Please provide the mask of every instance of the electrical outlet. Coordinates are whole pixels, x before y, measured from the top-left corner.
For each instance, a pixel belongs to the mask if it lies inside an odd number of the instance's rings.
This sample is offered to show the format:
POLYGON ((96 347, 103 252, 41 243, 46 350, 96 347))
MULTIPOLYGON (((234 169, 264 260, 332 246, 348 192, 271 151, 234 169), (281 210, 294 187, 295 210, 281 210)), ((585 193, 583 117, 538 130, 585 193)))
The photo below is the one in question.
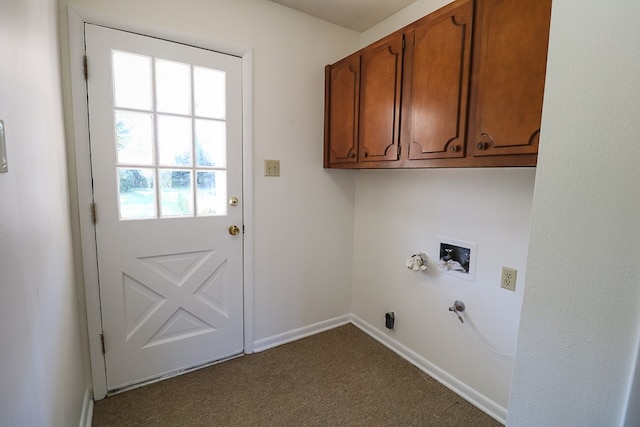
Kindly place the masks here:
POLYGON ((264 163, 264 175, 267 176, 273 176, 277 177, 280 176, 280 164, 279 160, 265 160, 264 163))
POLYGON ((517 276, 517 270, 512 268, 506 267, 502 267, 501 287, 508 290, 515 291, 516 282, 517 276))

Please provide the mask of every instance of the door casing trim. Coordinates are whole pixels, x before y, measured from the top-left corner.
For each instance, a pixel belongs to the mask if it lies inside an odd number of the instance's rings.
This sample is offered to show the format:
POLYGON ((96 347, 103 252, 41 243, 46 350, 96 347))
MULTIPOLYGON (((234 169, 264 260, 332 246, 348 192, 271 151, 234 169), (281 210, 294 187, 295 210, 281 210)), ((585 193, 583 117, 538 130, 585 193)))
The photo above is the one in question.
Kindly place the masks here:
POLYGON ((148 25, 141 25, 119 17, 109 16, 69 5, 67 11, 71 97, 72 135, 75 158, 77 198, 71 203, 77 203, 80 232, 81 255, 75 250, 75 262, 82 265, 87 323, 88 341, 94 400, 99 400, 107 396, 106 367, 100 339, 102 329, 95 232, 89 207, 92 201, 91 167, 90 162, 87 93, 83 72, 84 38, 84 23, 90 23, 159 38, 236 56, 242 59, 242 104, 243 222, 244 227, 243 262, 243 288, 244 354, 254 352, 254 313, 253 300, 254 292, 253 269, 253 144, 252 89, 253 52, 251 48, 234 45, 148 25))

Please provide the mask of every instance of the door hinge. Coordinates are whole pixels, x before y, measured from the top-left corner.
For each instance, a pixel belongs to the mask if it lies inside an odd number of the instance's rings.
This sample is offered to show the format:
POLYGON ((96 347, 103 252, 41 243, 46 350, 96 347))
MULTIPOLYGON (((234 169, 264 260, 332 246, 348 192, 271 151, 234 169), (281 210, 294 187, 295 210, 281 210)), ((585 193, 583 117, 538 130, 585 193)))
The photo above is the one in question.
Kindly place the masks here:
POLYGON ((90 207, 91 211, 91 219, 93 224, 96 224, 97 221, 96 206, 95 202, 93 202, 90 207))
POLYGON ((88 80, 88 62, 87 57, 85 54, 83 57, 83 68, 84 76, 85 80, 88 80))
POLYGON ((101 348, 102 354, 104 354, 106 353, 105 346, 105 342, 104 333, 102 333, 100 334, 101 348))

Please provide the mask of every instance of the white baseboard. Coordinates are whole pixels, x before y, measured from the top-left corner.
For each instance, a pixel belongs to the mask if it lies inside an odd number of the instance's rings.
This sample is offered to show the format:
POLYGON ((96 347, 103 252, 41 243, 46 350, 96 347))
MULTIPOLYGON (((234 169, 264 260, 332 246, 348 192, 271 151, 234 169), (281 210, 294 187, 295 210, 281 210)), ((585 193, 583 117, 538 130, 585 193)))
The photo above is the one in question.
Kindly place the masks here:
POLYGON ((365 321, 354 315, 350 315, 351 321, 354 325, 370 336, 375 339, 436 380, 502 424, 506 424, 507 409, 498 404, 451 375, 407 347, 377 329, 365 321))
POLYGON ((93 399, 89 390, 86 390, 84 397, 82 410, 79 425, 79 427, 91 427, 92 423, 93 407, 94 403, 93 399))
POLYGON ((259 352, 281 345, 325 331, 350 323, 352 316, 350 315, 344 315, 335 318, 320 322, 297 329, 287 332, 255 341, 254 348, 254 352, 259 352))

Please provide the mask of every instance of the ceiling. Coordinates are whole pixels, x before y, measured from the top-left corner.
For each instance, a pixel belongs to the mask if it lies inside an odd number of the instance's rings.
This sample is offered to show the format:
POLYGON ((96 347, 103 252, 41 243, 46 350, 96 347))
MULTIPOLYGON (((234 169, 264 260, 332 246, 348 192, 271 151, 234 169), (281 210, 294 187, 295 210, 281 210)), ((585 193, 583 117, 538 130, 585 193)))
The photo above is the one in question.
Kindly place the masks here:
POLYGON ((368 29, 416 1, 417 0, 270 0, 277 3, 358 32, 362 32, 368 29))

